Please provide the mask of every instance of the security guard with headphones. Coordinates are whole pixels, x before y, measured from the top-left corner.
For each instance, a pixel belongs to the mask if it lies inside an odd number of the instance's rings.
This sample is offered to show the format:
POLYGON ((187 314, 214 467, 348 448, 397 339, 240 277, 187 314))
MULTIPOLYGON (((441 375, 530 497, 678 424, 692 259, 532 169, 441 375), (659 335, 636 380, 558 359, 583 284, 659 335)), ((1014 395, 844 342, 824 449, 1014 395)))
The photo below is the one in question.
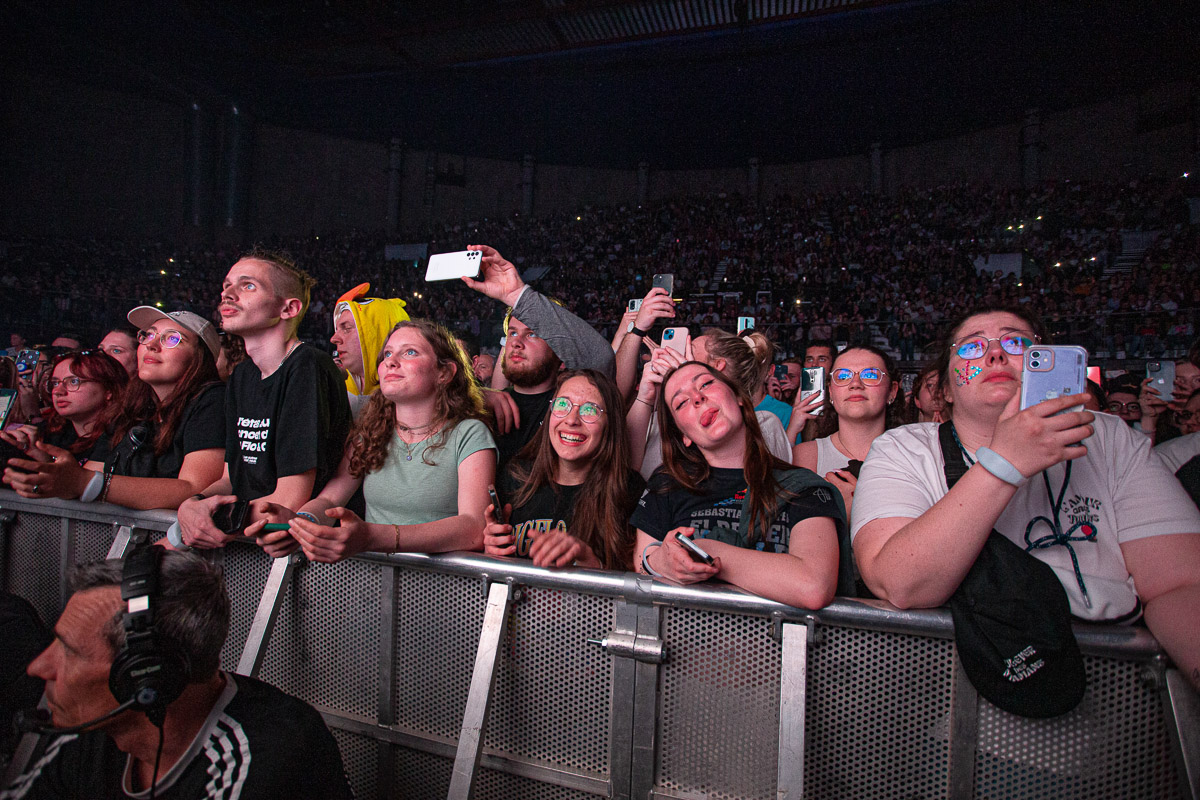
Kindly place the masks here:
POLYGON ((27 667, 30 675, 44 680, 49 719, 26 718, 23 728, 43 734, 38 751, 0 798, 227 798, 231 800, 288 797, 352 798, 335 740, 314 708, 264 683, 220 670, 220 654, 229 626, 230 606, 221 572, 199 556, 142 545, 122 561, 97 562, 77 568, 71 578, 73 592, 55 628, 54 642, 27 667))

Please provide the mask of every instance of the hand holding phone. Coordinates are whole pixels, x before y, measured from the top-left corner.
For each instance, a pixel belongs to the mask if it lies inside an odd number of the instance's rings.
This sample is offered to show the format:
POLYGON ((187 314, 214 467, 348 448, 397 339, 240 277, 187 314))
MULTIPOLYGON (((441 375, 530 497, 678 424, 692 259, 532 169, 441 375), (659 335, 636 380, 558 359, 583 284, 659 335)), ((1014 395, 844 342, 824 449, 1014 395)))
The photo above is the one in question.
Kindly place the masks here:
POLYGON ((694 561, 712 566, 714 559, 689 537, 685 536, 679 532, 674 533, 674 539, 683 546, 685 551, 694 561))
POLYGON ((493 509, 493 515, 497 523, 502 525, 507 524, 504 507, 499 498, 494 485, 488 485, 488 492, 493 509))
POLYGON ((686 352, 689 341, 688 329, 685 327, 671 327, 665 329, 662 335, 661 346, 672 350, 686 358, 686 352))
POLYGON ((1067 345, 1036 345, 1026 350, 1023 361, 1020 409, 1023 410, 1046 400, 1068 395, 1086 394, 1087 351, 1082 347, 1067 345))
POLYGON ((212 518, 213 525, 220 531, 228 535, 240 535, 244 530, 249 509, 249 501, 243 500, 236 500, 235 502, 226 504, 219 507, 214 511, 212 518))

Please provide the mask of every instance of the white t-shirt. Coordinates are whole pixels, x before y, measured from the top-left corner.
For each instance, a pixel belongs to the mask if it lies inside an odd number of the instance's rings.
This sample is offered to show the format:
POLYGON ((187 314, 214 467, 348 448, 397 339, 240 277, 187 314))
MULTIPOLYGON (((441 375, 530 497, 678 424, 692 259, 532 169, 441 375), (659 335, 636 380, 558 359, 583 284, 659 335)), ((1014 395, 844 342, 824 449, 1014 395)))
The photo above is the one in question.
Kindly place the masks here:
MULTIPOLYGON (((1134 584, 1123 559, 1119 544, 1146 537, 1182 533, 1200 533, 1200 512, 1159 457, 1153 454, 1147 438, 1136 433, 1118 418, 1098 413, 1094 424, 1095 434, 1087 439, 1088 454, 1072 461, 1072 473, 1059 516, 1064 532, 1079 521, 1096 527, 1095 541, 1071 541, 1092 603, 1090 608, 1084 603, 1067 546, 1055 545, 1030 551, 1054 569, 1066 590, 1074 616, 1094 620, 1118 619, 1134 609, 1137 601, 1134 584)), ((937 423, 917 423, 890 430, 875 440, 859 476, 852 512, 851 531, 852 538, 866 523, 882 518, 918 518, 947 493, 937 423)), ((993 527, 1024 549, 1027 524, 1038 515, 1053 516, 1044 479, 1038 474, 1021 486, 993 527)), ((1066 467, 1060 463, 1047 470, 1050 486, 1056 495, 1061 491, 1066 467)), ((1034 543, 1051 532, 1046 522, 1038 522, 1029 533, 1034 543)), ((1071 538, 1083 536, 1079 530, 1071 538)))
POLYGON ((1161 457, 1173 474, 1193 458, 1200 454, 1200 432, 1191 434, 1183 435, 1167 441, 1154 447, 1154 452, 1161 457))

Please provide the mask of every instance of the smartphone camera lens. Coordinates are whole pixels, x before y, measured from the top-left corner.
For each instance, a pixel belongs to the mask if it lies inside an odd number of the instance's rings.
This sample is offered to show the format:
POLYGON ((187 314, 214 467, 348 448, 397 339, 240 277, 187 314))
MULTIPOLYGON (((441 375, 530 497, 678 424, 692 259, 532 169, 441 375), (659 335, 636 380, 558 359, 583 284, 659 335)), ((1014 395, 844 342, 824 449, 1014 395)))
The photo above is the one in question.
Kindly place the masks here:
POLYGON ((664 339, 673 339, 674 334, 673 330, 668 330, 664 332, 664 339))

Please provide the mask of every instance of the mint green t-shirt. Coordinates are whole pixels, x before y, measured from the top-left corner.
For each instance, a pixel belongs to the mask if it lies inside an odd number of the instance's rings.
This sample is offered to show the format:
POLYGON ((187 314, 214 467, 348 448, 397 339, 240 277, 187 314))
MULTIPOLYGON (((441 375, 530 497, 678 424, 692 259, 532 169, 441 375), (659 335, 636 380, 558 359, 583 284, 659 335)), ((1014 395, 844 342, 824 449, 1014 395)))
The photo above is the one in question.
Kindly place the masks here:
POLYGON ((480 450, 497 448, 488 427, 480 420, 466 420, 448 432, 445 445, 432 453, 429 459, 434 465, 425 463, 425 450, 435 437, 412 445, 410 452, 397 434, 393 434, 385 463, 379 470, 366 474, 363 485, 367 522, 404 525, 430 522, 458 515, 458 466, 465 458, 480 450))

